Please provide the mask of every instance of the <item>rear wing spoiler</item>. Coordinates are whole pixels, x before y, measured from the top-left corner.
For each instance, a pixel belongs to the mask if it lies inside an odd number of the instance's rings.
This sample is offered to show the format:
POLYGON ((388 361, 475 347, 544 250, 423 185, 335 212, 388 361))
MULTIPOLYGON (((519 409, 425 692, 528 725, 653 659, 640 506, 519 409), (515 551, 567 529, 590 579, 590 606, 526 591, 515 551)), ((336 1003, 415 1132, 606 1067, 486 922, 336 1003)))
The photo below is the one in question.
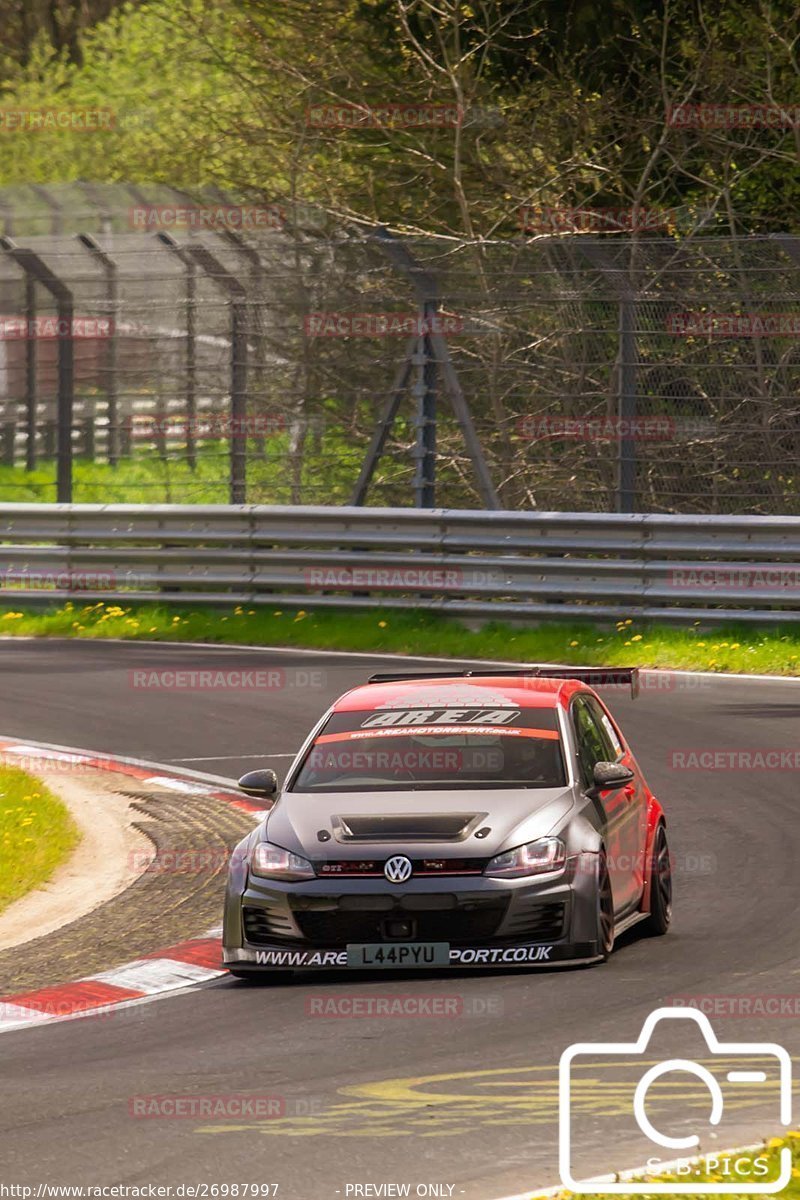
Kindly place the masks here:
POLYGON ((629 668, 532 666, 523 668, 501 669, 470 669, 450 671, 378 673, 369 677, 367 683, 387 683, 431 679, 498 677, 512 677, 575 680, 593 687, 612 685, 629 685, 632 699, 639 696, 639 667, 629 668))

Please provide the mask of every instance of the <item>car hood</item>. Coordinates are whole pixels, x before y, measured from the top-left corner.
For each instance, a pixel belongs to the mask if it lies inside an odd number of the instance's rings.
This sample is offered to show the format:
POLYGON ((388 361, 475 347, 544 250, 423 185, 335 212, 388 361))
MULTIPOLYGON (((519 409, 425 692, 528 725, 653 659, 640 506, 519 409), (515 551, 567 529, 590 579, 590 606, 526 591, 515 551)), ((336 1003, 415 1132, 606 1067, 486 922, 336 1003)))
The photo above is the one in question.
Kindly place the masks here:
POLYGON ((560 787, 552 789, 539 788, 351 793, 284 793, 265 821, 266 838, 274 844, 313 860, 336 861, 389 856, 397 852, 428 857, 474 857, 484 858, 551 833, 571 809, 574 799, 571 788, 560 787))

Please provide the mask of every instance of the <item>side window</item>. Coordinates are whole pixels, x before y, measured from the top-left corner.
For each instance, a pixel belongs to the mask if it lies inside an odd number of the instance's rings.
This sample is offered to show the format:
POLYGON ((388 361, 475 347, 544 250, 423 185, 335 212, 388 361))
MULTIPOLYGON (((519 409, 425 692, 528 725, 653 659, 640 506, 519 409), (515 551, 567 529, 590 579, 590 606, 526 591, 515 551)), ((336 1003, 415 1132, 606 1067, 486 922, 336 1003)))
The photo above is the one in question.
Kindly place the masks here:
POLYGON ((601 704, 593 698, 587 698, 586 702, 595 718, 598 722, 613 753, 609 754, 609 761, 615 761, 625 752, 612 721, 601 704))
POLYGON ((576 743, 583 781, 586 786, 591 786, 593 781, 593 768, 598 761, 608 761, 616 757, 612 752, 612 747, 605 737, 603 729, 593 715, 584 699, 579 697, 573 704, 573 719, 576 737, 576 743))

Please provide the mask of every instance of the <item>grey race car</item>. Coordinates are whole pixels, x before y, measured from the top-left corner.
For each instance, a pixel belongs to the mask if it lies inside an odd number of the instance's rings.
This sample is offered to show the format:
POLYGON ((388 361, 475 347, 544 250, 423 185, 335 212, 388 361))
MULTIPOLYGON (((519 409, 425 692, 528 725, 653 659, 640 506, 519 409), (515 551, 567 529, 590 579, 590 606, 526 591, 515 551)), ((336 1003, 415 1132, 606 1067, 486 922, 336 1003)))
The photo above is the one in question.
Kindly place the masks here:
POLYGON ((519 968, 607 959, 620 932, 641 921, 649 933, 665 934, 671 920, 672 882, 664 812, 645 781, 618 725, 588 682, 636 684, 636 670, 530 668, 520 672, 406 676, 380 675, 340 697, 314 728, 292 764, 279 796, 273 771, 252 771, 239 782, 242 789, 271 805, 264 819, 232 854, 224 912, 224 963, 235 977, 263 979, 280 970, 357 968, 519 968))

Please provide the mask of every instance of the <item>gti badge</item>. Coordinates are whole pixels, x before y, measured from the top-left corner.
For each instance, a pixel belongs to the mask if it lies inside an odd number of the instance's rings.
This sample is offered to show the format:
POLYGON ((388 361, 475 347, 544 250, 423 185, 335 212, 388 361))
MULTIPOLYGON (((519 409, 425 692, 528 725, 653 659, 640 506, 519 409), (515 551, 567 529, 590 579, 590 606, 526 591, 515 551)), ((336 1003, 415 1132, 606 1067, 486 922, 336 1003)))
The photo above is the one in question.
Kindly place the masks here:
POLYGON ((387 860, 384 869, 384 874, 388 881, 399 884, 405 882, 411 877, 412 871, 412 863, 406 856, 395 856, 387 860))

